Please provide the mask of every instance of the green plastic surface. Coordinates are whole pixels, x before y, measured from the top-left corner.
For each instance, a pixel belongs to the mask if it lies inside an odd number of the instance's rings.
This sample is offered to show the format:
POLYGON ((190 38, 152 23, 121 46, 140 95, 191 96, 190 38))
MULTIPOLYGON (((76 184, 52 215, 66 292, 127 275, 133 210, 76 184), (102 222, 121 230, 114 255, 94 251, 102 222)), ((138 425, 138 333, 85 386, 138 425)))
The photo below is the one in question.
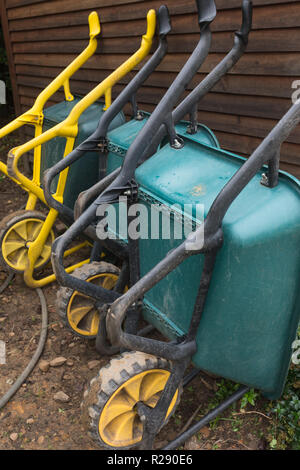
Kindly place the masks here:
MULTIPOLYGON (((117 168, 122 165, 125 156, 128 149, 149 118, 150 114, 143 112, 144 118, 143 120, 131 120, 121 127, 110 132, 108 136, 110 143, 110 151, 108 156, 107 169, 107 173, 110 173, 117 168)), ((203 143, 209 146, 220 148, 217 138, 209 128, 202 124, 199 124, 197 133, 190 136, 187 132, 187 127, 189 123, 185 121, 182 121, 176 125, 176 132, 181 137, 185 137, 189 136, 191 140, 203 143)), ((164 139, 161 146, 168 144, 168 140, 164 139)))
MULTIPOLYGON (((64 194, 64 204, 73 209, 74 205, 79 193, 87 189, 98 182, 98 165, 100 154, 96 152, 87 152, 84 157, 76 162, 70 167, 68 175, 67 183, 64 194)), ((83 113, 79 119, 79 131, 75 141, 74 148, 89 137, 96 129, 103 112, 103 102, 97 102, 92 105, 83 113)), ((54 165, 63 158, 65 147, 66 139, 61 137, 56 137, 42 146, 41 171, 41 177, 46 170, 54 165)), ((74 106, 80 101, 81 97, 76 97, 73 101, 69 102, 65 101, 57 104, 46 109, 44 113, 45 117, 43 127, 43 132, 51 128, 58 123, 63 121, 70 113, 74 106)), ((110 125, 110 129, 113 129, 124 124, 125 120, 123 113, 119 113, 110 125)), ((52 189, 53 193, 56 189, 58 178, 53 180, 52 189)))
MULTIPOLYGON (((223 221, 224 244, 218 255, 210 289, 204 311, 197 334, 197 352, 193 358, 194 365, 199 368, 260 390, 270 398, 278 398, 282 393, 292 353, 291 344, 295 338, 300 316, 300 252, 300 184, 298 180, 281 171, 278 186, 272 189, 261 185, 262 170, 251 181, 232 204, 223 221)), ((182 150, 174 150, 168 144, 136 170, 136 180, 139 186, 139 200, 148 210, 148 216, 142 216, 141 226, 149 222, 150 203, 160 203, 165 217, 174 203, 182 208, 187 204, 186 220, 200 225, 204 219, 195 220, 195 204, 201 204, 205 216, 218 193, 244 162, 243 158, 222 150, 195 143, 189 137, 182 150)), ((144 317, 167 337, 171 339, 185 334, 188 330, 200 281, 203 264, 203 255, 193 255, 147 293, 144 299, 144 317)), ((172 249, 180 244, 183 240, 163 239, 161 233, 159 239, 140 239, 140 259, 142 276, 148 272, 172 249)), ((173 218, 172 225, 182 223, 173 218)))

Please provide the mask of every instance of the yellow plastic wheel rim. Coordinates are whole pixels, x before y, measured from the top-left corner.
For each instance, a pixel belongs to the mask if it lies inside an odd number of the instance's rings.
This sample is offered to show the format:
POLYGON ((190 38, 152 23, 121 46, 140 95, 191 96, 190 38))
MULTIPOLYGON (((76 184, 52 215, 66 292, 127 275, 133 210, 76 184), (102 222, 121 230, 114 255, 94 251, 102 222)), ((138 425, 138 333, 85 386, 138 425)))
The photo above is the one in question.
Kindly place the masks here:
MULTIPOLYGON (((2 243, 2 254, 4 259, 8 266, 17 271, 23 272, 26 268, 28 263, 28 254, 29 244, 35 241, 41 231, 44 221, 40 219, 28 218, 14 224, 7 232, 2 243)), ((41 253, 35 264, 35 269, 40 267, 45 264, 50 260, 52 244, 54 240, 54 233, 51 231, 45 244, 44 245, 41 253)))
MULTIPOLYGON (((98 332, 100 320, 99 313, 95 305, 95 301, 91 298, 82 294, 77 291, 75 291, 72 295, 68 304, 67 313, 68 322, 73 331, 83 336, 90 337, 96 336, 98 332)), ((118 278, 118 274, 106 273, 101 273, 88 279, 87 282, 100 281, 99 284, 104 288, 109 290, 113 289, 117 282, 118 278)))
MULTIPOLYGON (((170 375, 170 372, 162 369, 153 369, 138 374, 127 381, 116 390, 104 407, 99 420, 99 433, 102 440, 108 445, 115 448, 133 446, 142 440, 143 426, 137 411, 136 404, 140 401, 153 408, 155 407, 160 395, 164 388, 170 375)), ((176 403, 178 395, 178 390, 177 390, 169 407, 166 418, 170 415, 176 403)))

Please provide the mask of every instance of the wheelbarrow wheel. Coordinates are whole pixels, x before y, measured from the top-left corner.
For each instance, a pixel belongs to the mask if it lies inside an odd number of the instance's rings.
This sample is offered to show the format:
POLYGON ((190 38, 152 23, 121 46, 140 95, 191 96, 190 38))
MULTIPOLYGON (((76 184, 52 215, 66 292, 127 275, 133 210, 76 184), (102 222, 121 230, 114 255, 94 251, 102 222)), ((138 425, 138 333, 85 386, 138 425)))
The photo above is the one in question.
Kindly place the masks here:
MULTIPOLYGON (((58 291, 57 298, 57 310, 65 326, 72 331, 75 335, 89 339, 95 338, 99 329, 100 317, 96 304, 96 300, 70 288, 63 287, 58 291)), ((73 276, 78 278, 84 281, 99 285, 109 290, 114 288, 117 282, 120 272, 119 268, 107 262, 91 262, 73 271, 73 276)))
MULTIPOLYGON (((84 398, 81 404, 82 417, 84 424, 88 426, 90 435, 101 448, 122 450, 135 449, 143 439, 143 425, 137 410, 137 403, 142 402, 153 408, 156 404, 170 376, 171 366, 170 362, 160 358, 140 352, 126 352, 113 359, 100 370, 98 376, 92 379, 84 394, 84 398)), ((163 426, 166 425, 179 403, 182 390, 181 385, 173 397, 167 413, 163 426)))
MULTIPOLYGON (((30 244, 35 241, 39 234, 46 219, 46 215, 38 211, 19 210, 3 218, 0 224, 0 263, 6 271, 13 271, 17 273, 24 273, 28 262, 28 252, 30 244)), ((55 238, 54 230, 51 231, 40 255, 35 264, 35 271, 41 270, 50 261, 52 244, 55 238)))

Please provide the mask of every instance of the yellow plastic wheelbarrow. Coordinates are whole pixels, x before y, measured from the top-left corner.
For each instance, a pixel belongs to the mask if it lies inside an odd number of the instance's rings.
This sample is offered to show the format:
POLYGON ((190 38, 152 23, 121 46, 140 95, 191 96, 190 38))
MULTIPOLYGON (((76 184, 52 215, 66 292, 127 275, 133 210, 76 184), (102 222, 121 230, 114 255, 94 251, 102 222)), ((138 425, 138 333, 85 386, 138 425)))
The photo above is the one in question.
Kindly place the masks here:
MULTIPOLYGON (((54 274, 34 280, 34 272, 43 268, 50 261, 51 247, 55 238, 54 225, 58 216, 58 211, 48 208, 41 184, 41 177, 44 171, 72 151, 74 147, 87 138, 96 128, 102 113, 111 105, 111 88, 143 60, 150 51, 156 26, 156 15, 155 10, 150 10, 147 15, 147 33, 143 35, 141 45, 137 52, 121 65, 95 88, 82 99, 73 97, 70 92, 69 79, 74 72, 92 55, 96 48, 95 38, 100 31, 98 17, 95 12, 90 15, 91 41, 87 49, 41 93, 32 109, 8 125, 0 131, 0 138, 28 123, 35 125, 35 138, 24 144, 11 150, 8 155, 7 165, 0 163, 0 170, 29 193, 25 210, 13 213, 4 218, 0 225, 0 262, 8 270, 23 274, 25 282, 29 287, 41 287, 55 280, 54 274), (34 152, 32 179, 28 177, 17 168, 21 157, 33 150, 34 152), (46 109, 43 114, 43 108, 46 102, 62 85, 65 89, 66 101, 46 109), (35 210, 38 200, 45 204, 49 210, 47 214, 35 210), (66 115, 66 119, 59 119, 56 125, 52 125, 58 117, 66 115), (105 106, 97 100, 105 96, 105 106)), ((59 177, 54 193, 54 198, 60 202, 64 202, 64 194, 68 172, 67 168, 59 177)), ((111 124, 111 129, 119 126, 125 122, 124 116, 120 113, 111 124)), ((73 247, 65 253, 67 257, 88 244, 86 241, 73 247)), ((67 268, 69 273, 90 260, 84 260, 67 268)), ((96 162, 99 157, 95 153, 89 156, 96 162)), ((82 180, 86 179, 90 181, 87 175, 82 175, 82 180)), ((88 168, 93 172, 93 165, 88 164, 88 168)), ((99 176, 96 171, 95 177, 99 176)))

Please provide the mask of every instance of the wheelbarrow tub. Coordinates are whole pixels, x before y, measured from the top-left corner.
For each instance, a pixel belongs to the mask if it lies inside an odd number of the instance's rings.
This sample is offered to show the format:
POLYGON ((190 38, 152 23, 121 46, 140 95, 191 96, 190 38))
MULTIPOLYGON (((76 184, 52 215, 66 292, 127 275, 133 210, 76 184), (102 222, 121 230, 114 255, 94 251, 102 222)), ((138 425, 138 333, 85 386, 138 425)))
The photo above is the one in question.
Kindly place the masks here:
MULTIPOLYGON (((64 204, 73 210, 74 205, 79 193, 89 188, 98 181, 99 152, 86 152, 84 159, 80 159, 71 166, 69 170, 67 183, 64 193, 64 204)), ((96 129, 103 112, 104 103, 98 101, 93 104, 83 112, 78 121, 79 130, 74 145, 75 148, 92 134, 96 129)), ((51 140, 42 146, 41 157, 41 180, 45 170, 50 168, 63 158, 65 149, 66 139, 62 137, 56 137, 51 140)), ((73 101, 64 101, 50 107, 45 110, 44 115, 43 132, 44 132, 66 119, 74 107, 81 99, 81 97, 76 96, 73 101)), ((125 123, 125 119, 124 115, 121 111, 114 119, 110 125, 110 130, 118 127, 125 123)), ((54 193, 57 187, 58 177, 53 180, 51 191, 54 193)))
MULTIPOLYGON (((279 185, 271 189, 261 184, 263 168, 251 181, 236 199, 228 211, 223 221, 224 243, 218 254, 212 281, 204 311, 197 334, 197 351, 193 358, 193 364, 197 367, 228 379, 262 390, 267 397, 273 399, 278 398, 282 393, 289 366, 292 351, 291 344, 295 338, 300 316, 300 297, 299 293, 300 277, 300 181, 285 172, 280 172, 279 185)), ((203 204, 203 217, 196 218, 191 208, 187 208, 187 221, 193 226, 201 224, 215 198, 226 183, 245 161, 242 157, 186 139, 184 148, 175 151, 168 144, 136 170, 136 180, 139 186, 139 200, 149 211, 151 203, 161 205, 165 217, 173 204, 178 204, 182 208, 187 204, 203 204)), ((168 338, 172 339, 187 334, 200 281, 204 257, 198 254, 189 258, 149 291, 144 297, 144 317, 168 338)), ((147 239, 140 240, 140 260, 142 276, 151 270, 167 253, 178 245, 183 240, 165 240, 160 236, 159 240, 147 239)), ((172 225, 180 223, 173 216, 172 225)), ((147 223, 144 216, 141 223, 147 223)))
MULTIPOLYGON (((145 119, 139 120, 133 119, 121 127, 113 130, 108 134, 109 144, 109 152, 107 164, 107 175, 122 165, 125 156, 130 146, 146 123, 150 116, 150 113, 142 112, 145 119)), ((220 148, 220 147, 217 139, 213 132, 206 126, 202 124, 199 124, 197 133, 190 136, 191 140, 203 143, 209 146, 220 148)), ((181 137, 189 136, 187 131, 189 123, 186 121, 182 121, 176 125, 176 132, 181 137)), ((166 138, 161 142, 161 147, 168 143, 168 139, 166 138)))

